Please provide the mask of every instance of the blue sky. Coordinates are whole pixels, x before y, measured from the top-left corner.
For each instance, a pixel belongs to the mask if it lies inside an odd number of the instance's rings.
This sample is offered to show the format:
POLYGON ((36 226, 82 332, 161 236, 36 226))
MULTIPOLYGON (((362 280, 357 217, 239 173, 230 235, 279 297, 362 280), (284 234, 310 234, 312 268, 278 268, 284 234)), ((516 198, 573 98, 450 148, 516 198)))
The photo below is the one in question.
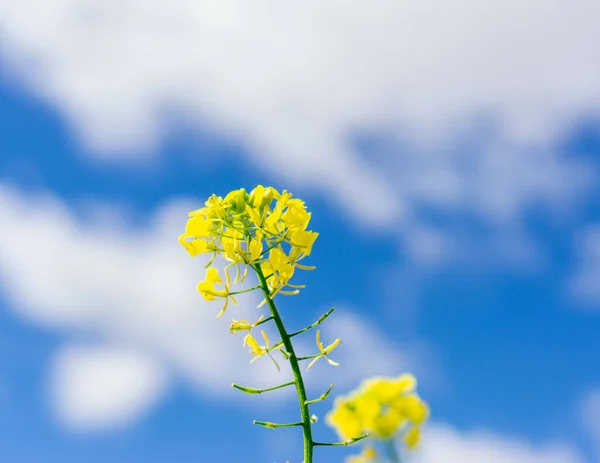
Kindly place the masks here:
MULTIPOLYGON (((342 337, 337 370, 323 362, 307 376, 311 394, 316 396, 333 381, 339 394, 354 388, 366 375, 414 372, 433 413, 421 451, 411 458, 416 462, 590 463, 600 458, 600 207, 600 87, 589 75, 600 71, 589 43, 597 34, 587 19, 598 7, 591 2, 532 2, 531 11, 519 13, 517 2, 509 2, 504 13, 492 16, 469 1, 464 11, 448 11, 444 22, 425 7, 374 2, 369 9, 343 12, 343 28, 330 20, 327 7, 310 1, 305 10, 247 12, 239 2, 188 4, 175 8, 160 0, 144 9, 139 1, 111 11, 98 2, 57 1, 54 9, 31 16, 9 0, 0 0, 0 29, 10 39, 0 46, 0 453, 1 461, 32 462, 300 461, 300 436, 292 429, 273 432, 251 426, 252 420, 293 421, 297 410, 292 395, 277 392, 273 398, 239 396, 229 384, 270 385, 282 379, 267 360, 248 366, 248 355, 215 316, 219 308, 202 301, 194 288, 204 269, 176 243, 189 211, 211 194, 262 183, 289 190, 306 201, 313 214, 312 229, 320 233, 311 260, 318 268, 301 276, 307 287, 300 296, 281 299, 285 320, 294 328, 308 324, 334 304, 338 309, 324 330, 326 338, 342 337), (411 19, 428 33, 404 32, 411 19), (400 46, 408 36, 419 54, 400 46), (430 77, 432 70, 446 75, 443 83, 430 77), (502 30, 508 24, 523 26, 510 34, 502 30), (532 30, 544 32, 544 44, 532 30), (285 40, 285 51, 272 44, 285 40)), ((257 299, 252 295, 223 318, 254 318, 257 299)), ((322 460, 339 461, 352 450, 322 449, 322 460)), ((321 419, 315 430, 324 440, 336 438, 321 419)), ((307 337, 300 346, 309 353, 315 341, 307 337)), ((331 402, 314 409, 323 419, 331 402)))

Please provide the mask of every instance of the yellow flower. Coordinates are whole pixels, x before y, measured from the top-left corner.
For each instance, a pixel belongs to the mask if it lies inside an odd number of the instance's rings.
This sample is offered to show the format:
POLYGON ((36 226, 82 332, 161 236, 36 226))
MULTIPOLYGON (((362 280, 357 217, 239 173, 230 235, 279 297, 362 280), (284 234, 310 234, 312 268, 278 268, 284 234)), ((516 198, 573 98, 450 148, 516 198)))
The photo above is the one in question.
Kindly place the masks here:
POLYGON ((365 428, 370 434, 383 439, 388 439, 392 437, 402 425, 406 423, 406 419, 399 411, 392 408, 382 407, 380 413, 371 420, 367 422, 365 428))
POLYGON ((363 421, 362 416, 358 413, 352 401, 340 396, 335 402, 333 409, 326 417, 326 421, 330 426, 334 427, 342 439, 349 439, 361 435, 363 428, 363 421))
POLYGON ((250 211, 250 215, 257 229, 257 237, 262 239, 265 234, 267 238, 271 238, 278 237, 285 227, 280 220, 282 212, 280 208, 276 207, 273 211, 268 212, 266 211, 262 214, 255 209, 250 211))
POLYGON ((346 396, 340 397, 336 400, 334 408, 328 416, 328 423, 334 427, 343 439, 351 438, 350 434, 358 435, 367 432, 372 438, 387 440, 401 436, 407 448, 413 448, 418 444, 421 424, 426 420, 429 414, 429 409, 426 403, 415 393, 416 383, 414 376, 407 374, 393 378, 377 377, 368 379, 362 383, 360 387, 346 396))
POLYGON ((244 345, 248 345, 250 353, 254 356, 249 363, 252 363, 259 358, 265 355, 268 355, 274 363, 278 370, 280 369, 277 363, 270 353, 270 346, 269 339, 265 331, 260 331, 263 337, 265 342, 265 346, 261 346, 256 340, 249 332, 244 339, 244 345))
POLYGON ((240 321, 232 320, 229 330, 232 334, 233 333, 246 330, 250 332, 251 329, 255 327, 264 319, 264 315, 261 315, 252 325, 246 320, 238 320, 240 321))
POLYGON ((388 402, 405 394, 412 392, 416 386, 416 380, 414 376, 410 374, 404 374, 396 378, 390 378, 374 377, 364 382, 363 386, 364 390, 376 396, 379 401, 384 402, 388 402))
POLYGON ((205 207, 197 210, 192 213, 194 215, 204 215, 208 221, 209 219, 213 224, 213 226, 219 226, 219 222, 223 219, 228 215, 227 208, 228 204, 224 202, 223 198, 214 194, 205 202, 205 207))
POLYGON ((186 224, 185 233, 179 237, 179 241, 186 249, 192 257, 213 250, 206 240, 210 238, 212 222, 200 214, 195 214, 192 212, 186 224), (188 241, 188 238, 192 238, 192 241, 188 241))
POLYGON ((217 316, 217 318, 221 317, 227 309, 229 299, 231 299, 233 303, 237 305, 237 301, 230 292, 230 277, 226 268, 225 271, 226 280, 224 283, 219 275, 218 270, 213 267, 207 269, 205 280, 199 283, 197 287, 198 290, 205 300, 212 301, 217 297, 223 298, 225 299, 224 306, 217 316), (215 289, 215 284, 223 284, 223 289, 219 290, 215 289))
MULTIPOLYGON (((296 267, 308 271, 314 267, 302 265, 298 261, 310 255, 318 234, 306 229, 311 217, 303 201, 292 197, 291 193, 284 191, 281 195, 275 188, 258 185, 248 194, 243 188, 229 192, 224 198, 214 194, 207 199, 204 207, 190 212, 185 231, 178 239, 192 257, 200 254, 213 253, 206 267, 211 267, 218 255, 231 262, 226 268, 236 266, 235 283, 244 281, 250 266, 255 267, 260 265, 266 278, 271 298, 280 293, 286 295, 296 294, 305 286, 290 284, 296 267)), ((212 281, 208 278, 199 284, 198 289, 206 300, 213 300, 217 297, 225 298, 225 311, 230 297, 235 302, 230 289, 229 275, 226 282, 212 281), (215 284, 223 284, 224 289, 216 289, 215 284)))
POLYGON ((375 463, 378 453, 371 447, 365 446, 361 454, 359 455, 351 456, 346 459, 345 463, 375 463))
POLYGON ((192 215, 188 220, 186 224, 185 235, 196 238, 204 238, 210 235, 210 232, 212 228, 212 221, 206 219, 206 217, 202 215, 192 215))
POLYGON ((287 208, 281 217, 282 222, 288 227, 288 237, 292 236, 297 233, 306 229, 311 217, 311 213, 307 212, 303 203, 304 202, 296 203, 291 203, 292 200, 287 203, 287 208))
POLYGON ((227 194, 223 202, 230 210, 233 214, 245 212, 246 207, 246 202, 248 195, 244 188, 240 188, 242 189, 232 191, 227 194))
POLYGON ((280 197, 280 195, 275 188, 271 187, 266 187, 259 185, 252 190, 249 196, 249 201, 252 206, 260 211, 271 203, 274 198, 280 197))
POLYGON ((413 426, 404 436, 403 438, 405 443, 406 443, 409 448, 414 448, 418 445, 420 438, 420 430, 419 426, 413 426))
POLYGON ((189 237, 186 235, 181 235, 179 238, 179 242, 184 246, 190 255, 190 256, 194 257, 199 254, 204 254, 202 253, 210 252, 208 244, 205 240, 196 239, 190 242, 185 239, 189 237))
POLYGON ((226 257, 234 263, 251 264, 256 262, 260 258, 263 248, 262 241, 255 239, 253 239, 248 242, 244 241, 238 236, 234 236, 233 238, 223 239, 224 247, 226 253, 226 257), (246 247, 244 249, 243 243, 246 247))
POLYGON ((236 231, 230 231, 231 234, 222 238, 223 247, 225 252, 225 258, 232 263, 228 266, 236 265, 237 267, 235 282, 243 282, 246 277, 249 265, 256 263, 261 257, 263 246, 261 240, 256 239, 252 239, 248 241, 244 239, 242 234, 236 231), (244 265, 244 273, 240 279, 240 265, 244 265))
POLYGON ((362 392, 354 397, 353 405, 357 412, 362 416, 365 428, 371 429, 374 427, 370 424, 382 413, 382 405, 375 397, 362 391, 362 392))
POLYGON ((315 232, 309 231, 301 231, 296 233, 290 237, 290 242, 292 249, 290 256, 291 260, 295 262, 307 256, 309 256, 312 250, 312 247, 317 238, 319 234, 315 232))
POLYGON ((419 425, 425 421, 429 414, 429 410, 427 404, 420 399, 418 395, 414 394, 400 397, 393 402, 393 406, 398 409, 412 422, 419 425))
POLYGON ((301 209, 305 208, 304 201, 296 198, 291 199, 294 195, 286 190, 284 190, 278 198, 278 207, 282 209, 288 208, 292 208, 301 209))
POLYGON ((268 279, 267 282, 270 289, 275 291, 274 295, 287 285, 294 272, 294 265, 291 264, 289 258, 281 248, 273 248, 269 253, 269 257, 261 266, 265 275, 268 279))
POLYGON ((328 358, 328 354, 338 346, 342 342, 338 337, 333 343, 326 347, 323 346, 320 335, 320 330, 317 330, 316 335, 316 342, 321 354, 314 358, 308 366, 307 370, 311 368, 315 363, 319 359, 323 357, 327 360, 327 362, 334 366, 338 366, 340 364, 328 358))

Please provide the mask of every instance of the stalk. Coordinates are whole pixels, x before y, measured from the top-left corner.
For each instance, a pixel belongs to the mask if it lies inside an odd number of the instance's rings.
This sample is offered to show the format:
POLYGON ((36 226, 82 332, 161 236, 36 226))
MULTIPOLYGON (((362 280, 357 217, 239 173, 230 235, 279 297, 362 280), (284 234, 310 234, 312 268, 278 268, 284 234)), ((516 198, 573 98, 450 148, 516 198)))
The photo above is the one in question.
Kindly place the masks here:
POLYGON ((393 440, 391 439, 384 444, 390 461, 390 463, 401 463, 401 460, 393 440))
POLYGON ((309 408, 307 402, 306 391, 300 367, 291 341, 291 337, 288 333, 276 306, 271 297, 270 291, 267 284, 267 281, 259 265, 253 266, 257 274, 260 285, 263 292, 272 317, 276 325, 286 351, 289 355, 289 361, 293 374, 300 407, 301 419, 301 425, 303 429, 304 443, 304 463, 313 463, 313 452, 314 442, 312 436, 312 432, 309 408))

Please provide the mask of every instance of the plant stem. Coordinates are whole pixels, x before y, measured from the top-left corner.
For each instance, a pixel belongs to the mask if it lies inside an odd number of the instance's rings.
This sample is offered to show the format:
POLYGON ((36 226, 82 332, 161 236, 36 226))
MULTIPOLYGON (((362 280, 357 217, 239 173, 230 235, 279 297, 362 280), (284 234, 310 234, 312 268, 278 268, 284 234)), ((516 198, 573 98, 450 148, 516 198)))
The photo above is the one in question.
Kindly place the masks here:
POLYGON ((304 440, 304 463, 313 463, 313 449, 314 443, 312 437, 312 433, 310 415, 305 388, 300 367, 294 349, 291 339, 285 328, 276 306, 271 298, 271 294, 267 284, 267 281, 259 265, 253 266, 257 274, 261 288, 265 296, 265 298, 282 340, 284 346, 289 356, 289 361, 293 374, 299 402, 301 415, 304 440))
POLYGON ((384 445, 387 452, 390 463, 401 463, 401 460, 399 456, 393 439, 389 439, 384 445))
POLYGON ((301 426, 304 424, 301 422, 291 423, 277 424, 279 423, 266 422, 254 420, 253 423, 254 424, 262 426, 273 429, 285 427, 290 427, 301 426))
POLYGON ((248 394, 260 394, 266 392, 272 391, 289 386, 293 385, 296 383, 293 381, 286 383, 276 386, 268 388, 259 389, 246 387, 238 385, 234 383, 231 386, 237 389, 248 394))
POLYGON ((366 434, 363 434, 363 435, 345 440, 345 441, 330 443, 314 442, 314 446, 329 446, 333 447, 342 446, 346 446, 351 445, 359 441, 368 437, 370 435, 366 434))

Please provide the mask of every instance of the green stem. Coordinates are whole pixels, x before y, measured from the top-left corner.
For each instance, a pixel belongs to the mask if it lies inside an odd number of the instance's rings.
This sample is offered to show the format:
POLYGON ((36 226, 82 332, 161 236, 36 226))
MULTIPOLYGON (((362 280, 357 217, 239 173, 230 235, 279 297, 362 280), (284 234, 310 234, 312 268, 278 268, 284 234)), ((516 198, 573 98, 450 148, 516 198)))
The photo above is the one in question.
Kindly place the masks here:
POLYGON ((289 427, 302 426, 303 424, 302 422, 290 423, 281 424, 269 422, 266 422, 254 420, 253 424, 259 425, 264 427, 273 429, 285 427, 289 427))
POLYGON ((323 353, 319 353, 310 356, 302 357, 298 358, 298 361, 302 361, 307 360, 314 359, 318 357, 320 357, 324 355, 323 353))
POLYGON ((276 386, 268 388, 260 389, 253 388, 241 386, 234 383, 231 386, 243 392, 250 394, 260 394, 266 392, 272 391, 289 386, 296 384, 292 381, 287 383, 286 383, 276 386))
POLYGON ((319 318, 317 321, 310 325, 300 330, 290 334, 289 336, 292 337, 299 335, 317 326, 323 322, 334 312, 335 308, 334 306, 333 308, 319 318))
POLYGON ((306 404, 308 405, 322 401, 326 399, 329 394, 332 390, 334 386, 332 383, 329 388, 319 397, 315 399, 307 401, 306 404))
POLYGON ((384 444, 390 463, 401 463, 401 460, 396 448, 394 441, 391 439, 384 444))
POLYGON ((367 434, 363 434, 363 435, 349 439, 348 439, 344 441, 332 443, 328 443, 314 442, 313 445, 316 446, 335 446, 333 447, 342 446, 346 446, 354 444, 354 443, 366 438, 370 435, 367 434))
POLYGON ((270 316, 266 318, 265 318, 255 325, 255 327, 256 327, 268 322, 269 321, 273 320, 273 318, 274 317, 270 316))
POLYGON ((245 293, 253 291, 260 288, 260 285, 258 285, 256 286, 242 290, 230 292, 227 293, 227 295, 236 295, 245 293))
POLYGON ((304 440, 304 463, 313 463, 313 451, 314 443, 312 437, 312 432, 309 408, 307 404, 307 397, 301 371, 294 349, 291 339, 285 328, 284 324, 273 301, 264 275, 259 265, 253 267, 257 274, 261 288, 263 292, 272 316, 281 337, 285 349, 289 355, 289 361, 293 374, 299 402, 302 424, 304 440))

